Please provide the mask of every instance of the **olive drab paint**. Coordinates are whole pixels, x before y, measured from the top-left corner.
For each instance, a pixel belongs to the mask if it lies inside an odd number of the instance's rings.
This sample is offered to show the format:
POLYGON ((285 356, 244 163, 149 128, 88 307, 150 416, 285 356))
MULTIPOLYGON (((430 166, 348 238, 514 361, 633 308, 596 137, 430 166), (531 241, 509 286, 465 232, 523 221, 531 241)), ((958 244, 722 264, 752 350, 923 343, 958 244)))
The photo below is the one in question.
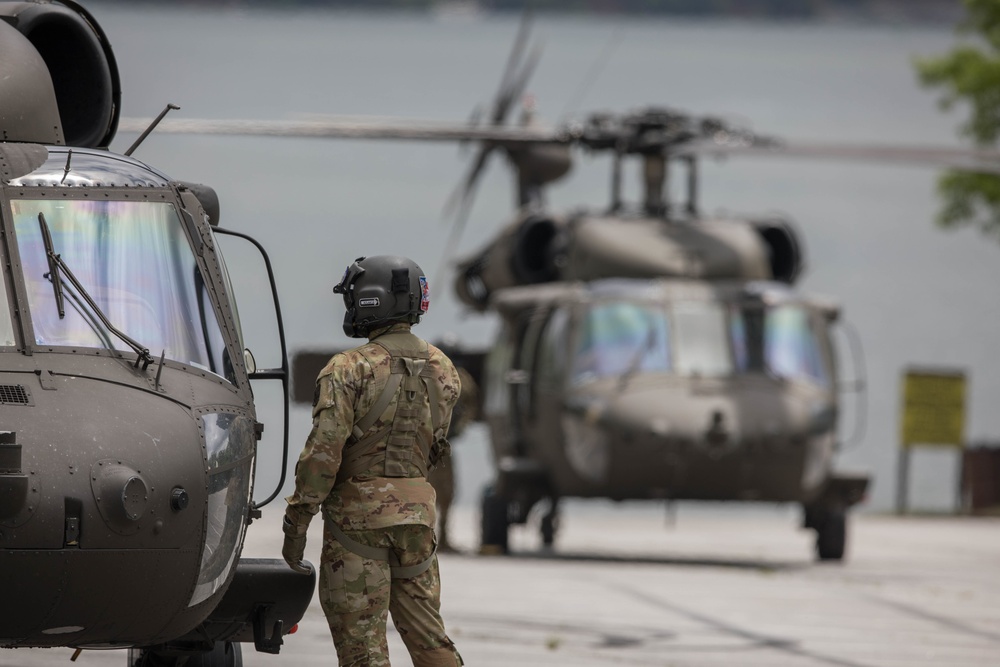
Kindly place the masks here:
POLYGON ((218 201, 210 187, 183 183, 136 159, 106 150, 116 132, 121 101, 117 67, 111 47, 95 18, 75 2, 0 2, 0 314, 0 586, 6 602, 0 606, 0 647, 93 647, 129 649, 128 664, 174 665, 193 656, 214 667, 239 664, 240 641, 272 654, 280 649, 282 635, 300 619, 313 592, 314 577, 291 573, 280 559, 240 560, 245 530, 258 510, 251 497, 261 429, 250 384, 256 376, 247 369, 230 286, 217 242, 218 201))

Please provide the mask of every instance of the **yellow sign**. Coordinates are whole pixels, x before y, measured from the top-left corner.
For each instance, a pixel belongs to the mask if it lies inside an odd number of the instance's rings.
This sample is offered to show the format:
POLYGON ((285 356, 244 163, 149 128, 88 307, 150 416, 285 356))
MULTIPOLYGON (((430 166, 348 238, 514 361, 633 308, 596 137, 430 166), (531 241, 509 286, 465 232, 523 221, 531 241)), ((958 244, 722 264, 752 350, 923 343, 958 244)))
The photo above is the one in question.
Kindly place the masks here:
POLYGON ((903 413, 901 427, 901 443, 904 448, 917 444, 962 447, 964 442, 966 379, 962 371, 907 371, 904 379, 903 396, 903 413))

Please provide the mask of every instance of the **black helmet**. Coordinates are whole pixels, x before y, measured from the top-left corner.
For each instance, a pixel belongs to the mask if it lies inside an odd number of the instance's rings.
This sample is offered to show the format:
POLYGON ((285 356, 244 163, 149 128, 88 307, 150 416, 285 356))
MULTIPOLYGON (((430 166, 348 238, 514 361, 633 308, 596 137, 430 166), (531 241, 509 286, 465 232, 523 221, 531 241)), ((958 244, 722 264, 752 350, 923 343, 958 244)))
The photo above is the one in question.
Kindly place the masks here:
POLYGON ((367 337, 372 330, 396 322, 418 323, 421 315, 427 311, 429 306, 429 290, 427 278, 416 263, 405 257, 385 255, 359 258, 347 268, 341 281, 332 291, 344 296, 346 311, 343 327, 346 335, 357 338, 367 337))

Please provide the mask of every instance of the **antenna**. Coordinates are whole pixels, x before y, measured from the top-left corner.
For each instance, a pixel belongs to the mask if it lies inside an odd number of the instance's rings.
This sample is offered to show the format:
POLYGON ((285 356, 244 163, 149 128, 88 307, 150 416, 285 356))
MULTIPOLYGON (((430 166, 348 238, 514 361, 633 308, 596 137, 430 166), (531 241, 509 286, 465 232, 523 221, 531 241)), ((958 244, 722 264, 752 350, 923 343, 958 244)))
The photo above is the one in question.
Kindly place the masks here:
POLYGON ((64 167, 64 173, 60 181, 60 184, 63 184, 66 178, 71 170, 72 150, 73 149, 69 149, 67 155, 67 159, 66 163, 64 167))
POLYGON ((157 372, 155 378, 155 389, 160 392, 160 382, 165 356, 165 347, 161 353, 161 358, 160 356, 157 372))
POLYGON ((126 156, 131 156, 134 151, 153 130, 170 110, 179 110, 180 107, 171 103, 168 103, 162 112, 157 116, 128 149, 124 154, 126 156))

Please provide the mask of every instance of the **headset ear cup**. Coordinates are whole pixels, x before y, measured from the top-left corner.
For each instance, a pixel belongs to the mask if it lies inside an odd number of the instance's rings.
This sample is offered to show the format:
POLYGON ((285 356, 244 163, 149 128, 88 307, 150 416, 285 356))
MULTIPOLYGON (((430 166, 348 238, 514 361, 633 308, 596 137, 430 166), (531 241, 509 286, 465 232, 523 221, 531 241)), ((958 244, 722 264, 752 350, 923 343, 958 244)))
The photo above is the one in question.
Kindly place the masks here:
POLYGON ((348 308, 345 314, 343 326, 344 333, 349 337, 358 337, 357 331, 354 320, 355 312, 353 308, 348 308))

